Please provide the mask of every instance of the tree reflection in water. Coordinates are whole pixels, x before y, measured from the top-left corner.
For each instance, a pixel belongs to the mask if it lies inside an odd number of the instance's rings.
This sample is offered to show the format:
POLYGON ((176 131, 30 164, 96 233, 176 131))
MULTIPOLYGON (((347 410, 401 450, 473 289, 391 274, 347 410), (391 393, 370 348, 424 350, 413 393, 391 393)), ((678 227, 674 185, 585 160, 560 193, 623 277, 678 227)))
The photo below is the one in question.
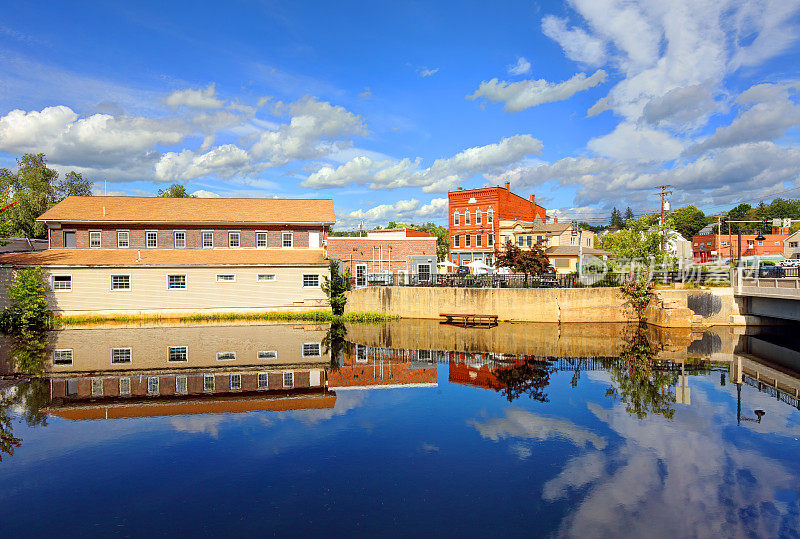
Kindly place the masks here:
POLYGON ((347 330, 345 324, 339 320, 331 324, 326 335, 322 341, 326 354, 330 353, 330 372, 334 372, 339 369, 343 362, 345 349, 347 344, 345 339, 347 334, 347 330))
POLYGON ((504 394, 509 402, 526 395, 535 401, 544 402, 549 401, 545 388, 549 385, 550 375, 555 369, 546 363, 537 361, 533 358, 526 358, 523 362, 512 367, 499 367, 492 372, 502 387, 498 390, 504 394))
POLYGON ((649 413, 662 415, 671 420, 676 410, 672 406, 675 402, 675 397, 669 389, 677 382, 677 373, 657 369, 654 360, 656 351, 648 339, 646 325, 639 325, 627 336, 627 345, 620 353, 620 360, 608 366, 613 386, 607 390, 606 395, 623 402, 628 413, 640 419, 646 418, 649 413))

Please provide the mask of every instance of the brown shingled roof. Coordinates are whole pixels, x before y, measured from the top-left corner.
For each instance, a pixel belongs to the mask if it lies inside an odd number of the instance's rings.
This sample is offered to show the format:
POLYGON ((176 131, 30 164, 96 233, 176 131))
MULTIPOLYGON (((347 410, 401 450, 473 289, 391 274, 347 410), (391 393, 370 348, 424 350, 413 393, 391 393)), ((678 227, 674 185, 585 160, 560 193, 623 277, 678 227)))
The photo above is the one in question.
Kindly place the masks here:
POLYGON ((327 265, 321 250, 244 249, 194 250, 165 249, 157 250, 140 250, 138 255, 136 250, 50 249, 38 252, 12 253, 0 255, 0 265, 73 266, 204 266, 227 265, 327 265))
POLYGON ((121 223, 125 222, 148 223, 336 223, 332 199, 216 198, 176 198, 99 196, 83 197, 71 196, 51 208, 37 219, 42 221, 93 222, 121 223))

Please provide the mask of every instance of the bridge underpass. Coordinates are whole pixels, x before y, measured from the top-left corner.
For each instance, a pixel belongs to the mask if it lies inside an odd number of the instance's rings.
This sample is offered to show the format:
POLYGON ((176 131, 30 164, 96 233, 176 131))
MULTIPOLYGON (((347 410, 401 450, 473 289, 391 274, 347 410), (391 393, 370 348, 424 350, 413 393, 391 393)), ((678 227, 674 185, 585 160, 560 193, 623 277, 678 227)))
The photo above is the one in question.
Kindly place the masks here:
POLYGON ((771 272, 765 272, 761 270, 749 270, 741 267, 734 273, 734 295, 747 299, 747 314, 752 315, 796 321, 800 322, 800 278, 796 267, 787 269, 777 268, 771 272))

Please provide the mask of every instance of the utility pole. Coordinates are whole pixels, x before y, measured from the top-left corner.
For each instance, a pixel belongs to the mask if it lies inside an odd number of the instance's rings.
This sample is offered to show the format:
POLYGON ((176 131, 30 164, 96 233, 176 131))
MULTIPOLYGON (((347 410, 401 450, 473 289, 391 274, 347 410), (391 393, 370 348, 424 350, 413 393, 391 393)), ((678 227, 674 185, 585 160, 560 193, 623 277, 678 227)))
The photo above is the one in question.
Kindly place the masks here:
POLYGON ((721 237, 721 217, 718 213, 717 217, 718 223, 718 231, 717 236, 715 239, 714 245, 717 252, 717 264, 721 263, 721 242, 722 244, 721 237))
POLYGON ((672 193, 672 191, 667 189, 673 186, 672 185, 666 184, 655 187, 660 190, 661 204, 661 212, 660 223, 662 228, 661 237, 661 250, 663 254, 665 247, 664 220, 665 216, 666 198, 667 195, 672 193))

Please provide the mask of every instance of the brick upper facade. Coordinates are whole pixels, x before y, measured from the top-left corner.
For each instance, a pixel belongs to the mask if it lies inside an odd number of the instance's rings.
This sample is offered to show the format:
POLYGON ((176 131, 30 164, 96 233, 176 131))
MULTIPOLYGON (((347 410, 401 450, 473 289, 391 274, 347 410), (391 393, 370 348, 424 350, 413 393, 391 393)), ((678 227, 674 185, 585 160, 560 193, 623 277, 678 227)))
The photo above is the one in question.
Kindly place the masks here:
MULTIPOLYGON (((716 234, 707 234, 692 237, 692 245, 693 257, 696 262, 707 262, 715 260, 719 257, 724 259, 735 258, 739 255, 738 235, 716 234)), ((756 240, 756 234, 741 235, 742 243, 741 256, 766 255, 784 255, 785 241, 789 235, 787 230, 785 234, 783 229, 773 229, 773 234, 764 234, 764 240, 756 240)))
MULTIPOLYGON (((410 256, 432 256, 436 263, 436 254, 437 238, 421 231, 407 230, 402 236, 387 238, 389 234, 382 232, 369 232, 366 237, 328 237, 327 253, 329 258, 341 260, 345 268, 349 268, 354 276, 357 266, 366 266, 366 273, 382 273, 388 271, 392 273, 400 271, 413 272, 410 256)), ((431 268, 434 273, 436 268, 431 268)))

